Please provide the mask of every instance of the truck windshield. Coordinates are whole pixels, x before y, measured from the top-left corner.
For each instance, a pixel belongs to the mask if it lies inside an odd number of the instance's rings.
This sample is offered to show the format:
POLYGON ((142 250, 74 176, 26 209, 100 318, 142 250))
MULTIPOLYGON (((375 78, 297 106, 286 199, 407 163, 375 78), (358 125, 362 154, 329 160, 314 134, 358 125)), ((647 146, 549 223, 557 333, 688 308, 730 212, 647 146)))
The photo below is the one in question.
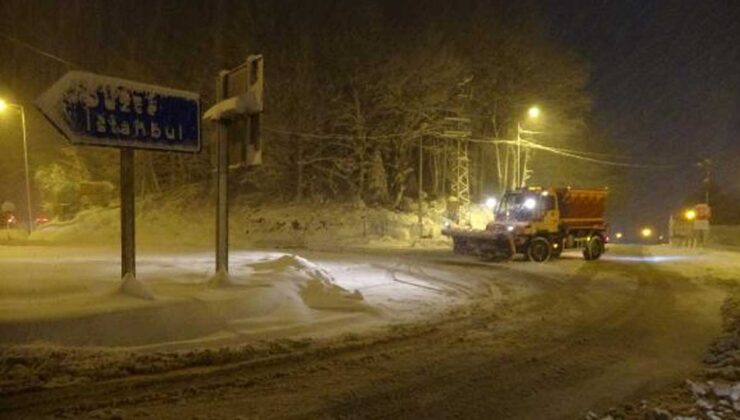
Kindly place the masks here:
POLYGON ((539 194, 515 193, 507 193, 504 197, 496 209, 495 217, 497 221, 530 221, 538 217, 541 213, 540 209, 541 205, 539 194))

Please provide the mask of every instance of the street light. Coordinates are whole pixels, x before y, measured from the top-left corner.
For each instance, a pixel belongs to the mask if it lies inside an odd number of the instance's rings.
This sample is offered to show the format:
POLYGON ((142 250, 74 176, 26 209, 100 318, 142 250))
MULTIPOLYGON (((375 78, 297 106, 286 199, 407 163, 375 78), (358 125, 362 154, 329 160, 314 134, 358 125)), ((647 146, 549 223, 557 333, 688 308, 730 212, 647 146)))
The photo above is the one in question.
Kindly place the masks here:
POLYGON ((24 154, 25 177, 26 185, 27 213, 28 220, 27 221, 28 229, 29 233, 33 230, 33 222, 31 202, 31 198, 30 177, 28 159, 27 136, 25 114, 23 106, 21 105, 9 103, 2 99, 0 99, 0 113, 10 108, 13 108, 19 111, 21 117, 22 135, 24 154))
POLYGON ((695 219, 696 217, 696 211, 692 209, 690 209, 685 211, 684 216, 687 220, 691 221, 695 219))
POLYGON ((529 108, 528 113, 528 114, 530 118, 534 118, 536 119, 540 114, 540 110, 537 106, 533 106, 529 108))
MULTIPOLYGON (((522 129, 521 122, 517 122, 517 161, 515 166, 516 168, 516 175, 515 180, 518 189, 524 186, 524 173, 521 167, 521 133, 534 133, 529 131, 522 129)), ((541 112, 538 106, 532 106, 528 109, 527 114, 530 119, 536 119, 540 116, 541 112)), ((524 171, 526 171, 526 164, 524 168, 524 171)))
POLYGON ((647 238, 651 237, 653 233, 652 229, 648 227, 646 227, 642 229, 641 232, 642 237, 647 238))

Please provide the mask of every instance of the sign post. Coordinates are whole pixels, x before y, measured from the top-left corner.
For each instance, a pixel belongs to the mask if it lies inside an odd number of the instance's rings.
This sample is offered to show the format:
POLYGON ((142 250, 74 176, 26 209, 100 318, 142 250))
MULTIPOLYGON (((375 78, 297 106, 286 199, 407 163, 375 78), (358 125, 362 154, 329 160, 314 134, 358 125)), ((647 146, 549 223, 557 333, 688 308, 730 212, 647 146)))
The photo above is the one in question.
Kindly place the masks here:
MULTIPOLYGON (((226 121, 219 121, 217 131, 217 203, 216 226, 216 282, 228 282, 228 174, 229 158, 228 129, 226 121)), ((219 75, 217 87, 217 98, 220 102, 225 99, 227 94, 227 86, 228 72, 222 71, 219 75)))
POLYGON ((38 99, 36 105, 45 117, 74 145, 113 147, 120 148, 121 269, 122 282, 121 291, 141 298, 154 299, 154 295, 136 279, 135 248, 135 175, 134 149, 182 152, 199 152, 201 148, 200 127, 200 99, 199 94, 79 71, 71 71, 66 74, 38 99))
POLYGON ((263 59, 261 55, 250 55, 242 65, 230 70, 220 72, 217 83, 217 103, 204 113, 203 119, 217 123, 216 152, 217 195, 216 226, 216 273, 210 283, 215 286, 231 284, 228 272, 228 170, 262 165, 261 134, 261 114, 263 110, 263 59))

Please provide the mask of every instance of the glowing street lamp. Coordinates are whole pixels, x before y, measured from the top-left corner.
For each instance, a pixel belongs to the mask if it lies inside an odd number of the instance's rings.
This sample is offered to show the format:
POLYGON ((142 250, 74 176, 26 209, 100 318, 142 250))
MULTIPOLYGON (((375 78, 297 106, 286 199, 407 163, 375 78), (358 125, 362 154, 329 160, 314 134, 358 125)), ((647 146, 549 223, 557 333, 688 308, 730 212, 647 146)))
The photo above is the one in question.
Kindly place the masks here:
POLYGON ((646 227, 642 229, 641 232, 642 237, 647 238, 651 237, 653 234, 652 228, 646 227))
POLYGON ((19 111, 21 117, 22 135, 24 154, 25 178, 26 184, 27 214, 28 219, 27 223, 29 232, 31 232, 33 228, 33 224, 31 200, 30 177, 28 159, 27 136, 25 114, 23 106, 16 104, 9 103, 6 101, 0 98, 0 112, 3 112, 10 108, 13 108, 19 111))
POLYGON ((528 113, 529 117, 535 119, 539 117, 540 113, 540 109, 536 106, 533 106, 529 108, 528 113))
POLYGON ((623 235, 621 232, 617 232, 615 235, 616 239, 622 239, 623 235))
POLYGON ((696 211, 692 209, 690 209, 685 211, 684 216, 686 219, 687 220, 691 221, 695 219, 696 217, 696 211))
MULTIPOLYGON (((517 144, 516 163, 515 168, 516 172, 515 181, 518 188, 524 187, 524 173, 526 170, 526 165, 522 171, 521 164, 521 133, 530 133, 534 134, 534 132, 529 131, 522 129, 522 125, 520 121, 517 124, 517 144)), ((540 108, 536 106, 532 106, 528 109, 527 114, 530 119, 536 119, 540 116, 541 112, 540 108)))

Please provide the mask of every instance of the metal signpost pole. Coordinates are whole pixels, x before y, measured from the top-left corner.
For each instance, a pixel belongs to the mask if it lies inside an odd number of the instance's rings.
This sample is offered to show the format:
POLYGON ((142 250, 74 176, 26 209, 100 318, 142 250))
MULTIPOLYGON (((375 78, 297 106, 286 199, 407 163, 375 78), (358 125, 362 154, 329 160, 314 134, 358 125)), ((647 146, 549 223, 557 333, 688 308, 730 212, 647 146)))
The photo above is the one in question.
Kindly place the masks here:
MULTIPOLYGON (((228 274, 228 203, 227 199, 228 189, 228 176, 229 152, 227 122, 220 119, 217 123, 217 201, 216 228, 216 270, 217 276, 223 276, 228 274)), ((221 101, 225 99, 226 95, 228 72, 224 71, 219 74, 217 89, 217 101, 221 101)))
POLYGON ((130 148, 120 148, 120 203, 121 243, 121 274, 123 278, 129 275, 135 278, 136 274, 135 257, 135 194, 134 185, 135 181, 134 160, 134 150, 130 148))

